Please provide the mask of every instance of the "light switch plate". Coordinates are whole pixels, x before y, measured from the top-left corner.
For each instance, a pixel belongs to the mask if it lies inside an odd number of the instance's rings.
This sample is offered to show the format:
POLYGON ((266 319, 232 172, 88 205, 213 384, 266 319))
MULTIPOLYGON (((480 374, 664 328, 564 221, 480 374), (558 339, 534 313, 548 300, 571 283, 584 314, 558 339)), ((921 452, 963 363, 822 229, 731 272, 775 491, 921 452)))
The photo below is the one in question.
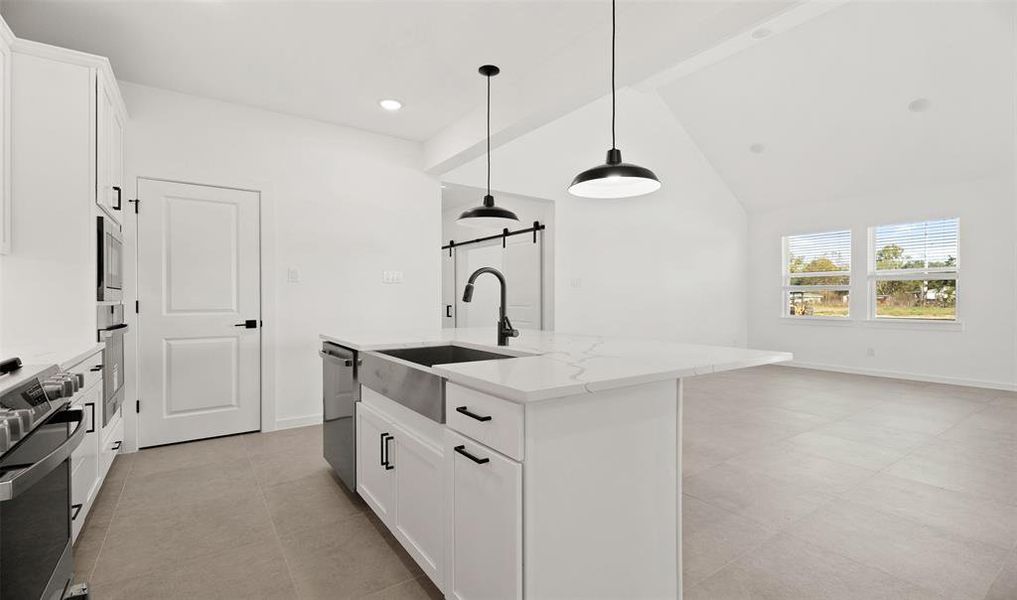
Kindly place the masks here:
POLYGON ((382 282, 388 284, 398 284, 403 282, 403 272, 396 270, 388 270, 383 271, 383 275, 382 282))
POLYGON ((298 269, 292 267, 287 269, 287 283, 300 283, 300 274, 298 269))

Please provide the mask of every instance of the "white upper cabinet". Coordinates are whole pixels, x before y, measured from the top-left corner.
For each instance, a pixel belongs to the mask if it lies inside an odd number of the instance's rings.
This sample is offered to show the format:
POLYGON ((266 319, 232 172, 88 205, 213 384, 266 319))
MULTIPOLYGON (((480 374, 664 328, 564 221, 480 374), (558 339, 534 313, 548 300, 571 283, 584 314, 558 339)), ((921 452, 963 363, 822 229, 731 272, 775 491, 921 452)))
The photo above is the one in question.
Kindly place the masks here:
POLYGON ((125 116, 119 106, 115 84, 110 82, 100 74, 96 79, 96 203, 111 217, 121 224, 126 202, 123 178, 123 170, 125 116))

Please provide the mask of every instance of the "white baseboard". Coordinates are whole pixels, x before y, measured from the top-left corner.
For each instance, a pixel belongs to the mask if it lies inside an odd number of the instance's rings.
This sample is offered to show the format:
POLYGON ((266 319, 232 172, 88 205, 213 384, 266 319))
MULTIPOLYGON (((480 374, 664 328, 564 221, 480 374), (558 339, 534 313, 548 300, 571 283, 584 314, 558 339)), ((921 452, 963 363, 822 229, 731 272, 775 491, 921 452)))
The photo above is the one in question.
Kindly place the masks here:
POLYGON ((951 377, 872 369, 860 368, 796 361, 791 361, 777 364, 781 366, 810 369, 844 373, 915 381, 992 389, 1010 391, 1017 391, 1017 383, 999 382, 951 377))
POLYGON ((322 423, 323 414, 319 413, 296 417, 277 418, 275 422, 275 430, 287 429, 308 426, 322 423))

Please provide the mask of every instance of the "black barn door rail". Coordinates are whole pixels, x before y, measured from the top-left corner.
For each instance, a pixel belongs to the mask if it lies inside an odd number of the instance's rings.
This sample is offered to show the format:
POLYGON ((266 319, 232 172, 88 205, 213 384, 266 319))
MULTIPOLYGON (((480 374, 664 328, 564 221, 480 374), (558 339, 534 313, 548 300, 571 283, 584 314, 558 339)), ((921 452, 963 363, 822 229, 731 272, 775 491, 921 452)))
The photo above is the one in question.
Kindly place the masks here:
POLYGON ((506 246, 505 241, 507 237, 524 234, 533 233, 533 243, 537 243, 537 233, 547 228, 538 221, 534 221, 531 227, 514 231, 510 231, 506 228, 501 233, 461 242, 450 240, 448 244, 442 246, 442 250, 448 250, 451 257, 453 248, 498 239, 502 239, 503 248, 506 246))

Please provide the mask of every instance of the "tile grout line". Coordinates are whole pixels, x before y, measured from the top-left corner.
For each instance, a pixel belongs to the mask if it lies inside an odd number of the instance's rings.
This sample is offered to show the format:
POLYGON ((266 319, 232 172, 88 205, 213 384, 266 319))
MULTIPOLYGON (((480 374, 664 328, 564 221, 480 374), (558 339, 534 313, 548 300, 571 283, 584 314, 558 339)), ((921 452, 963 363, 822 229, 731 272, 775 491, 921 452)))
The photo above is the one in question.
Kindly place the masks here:
MULTIPOLYGON (((89 571, 86 581, 91 581, 95 570, 99 563, 102 551, 108 538, 114 519, 116 518, 118 509, 129 478, 133 470, 134 460, 132 457, 128 466, 116 498, 111 514, 109 523, 106 525, 102 540, 97 550, 95 559, 89 571)), ((79 537, 84 530, 84 526, 79 533, 79 537)), ((94 506, 94 498, 93 500, 93 508, 94 506)))
POLYGON ((411 576, 406 579, 400 581, 362 595, 356 597, 359 599, 368 599, 373 596, 402 585, 410 581, 416 581, 420 579, 427 579, 427 575, 425 574, 420 576, 411 576))
POLYGON ((291 566, 284 547, 274 518, 261 480, 258 476, 251 455, 250 448, 245 445, 245 457, 252 470, 252 474, 255 480, 259 495, 268 514, 273 533, 275 540, 280 551, 289 581, 297 598, 303 597, 297 585, 291 566))

